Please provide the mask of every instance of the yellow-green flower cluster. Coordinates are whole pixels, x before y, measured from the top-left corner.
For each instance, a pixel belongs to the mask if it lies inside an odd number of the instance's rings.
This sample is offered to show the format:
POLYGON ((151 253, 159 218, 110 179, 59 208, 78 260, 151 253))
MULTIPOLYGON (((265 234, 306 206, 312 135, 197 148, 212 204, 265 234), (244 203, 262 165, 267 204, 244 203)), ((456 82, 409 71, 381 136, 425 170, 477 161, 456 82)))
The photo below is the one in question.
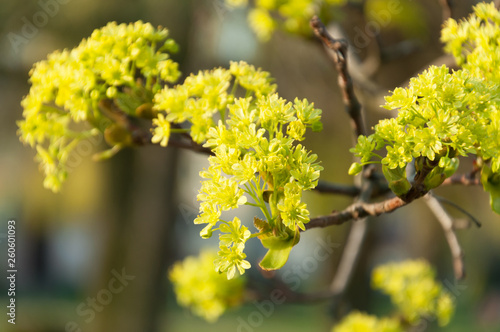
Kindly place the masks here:
POLYGON ((441 38, 445 45, 445 50, 454 56, 458 64, 469 71, 475 76, 498 81, 500 77, 500 73, 496 70, 491 70, 500 66, 500 54, 498 50, 500 46, 500 14, 493 2, 489 3, 478 3, 474 8, 474 13, 470 15, 467 19, 459 22, 453 19, 447 20, 443 29, 441 38))
POLYGON ((217 273, 214 269, 214 261, 217 257, 216 252, 207 250, 201 252, 198 257, 190 256, 180 262, 175 263, 169 273, 169 278, 173 285, 177 300, 180 305, 187 307, 195 314, 205 319, 210 322, 213 322, 228 309, 236 306, 242 303, 246 281, 243 277, 235 278, 231 280, 227 280, 224 275, 217 273))
POLYGON ((398 109, 398 115, 396 119, 383 119, 375 127, 375 133, 367 137, 362 136, 358 137, 358 144, 351 151, 361 158, 361 164, 371 163, 374 158, 390 169, 403 168, 414 158, 425 157, 432 162, 438 157, 443 168, 456 154, 464 156, 470 153, 478 153, 478 140, 484 136, 481 132, 481 125, 488 125, 491 119, 490 108, 495 105, 495 95, 499 91, 491 90, 492 86, 472 77, 465 71, 450 72, 446 66, 437 67, 433 66, 415 78, 411 78, 409 88, 396 88, 391 96, 386 97, 386 109, 398 109), (383 147, 388 151, 385 156, 373 153, 383 147))
MULTIPOLYGON (((215 155, 209 157, 210 167, 199 174, 205 179, 197 199, 201 201, 200 214, 194 223, 208 223, 202 232, 202 236, 211 235, 212 229, 220 222, 219 230, 223 233, 228 232, 224 226, 229 224, 221 219, 221 212, 246 204, 259 207, 265 215, 269 227, 267 231, 286 239, 292 236, 298 236, 299 229, 305 229, 304 224, 309 221, 309 213, 302 201, 302 192, 314 188, 317 184, 321 167, 316 161, 317 157, 295 142, 302 140, 306 127, 311 127, 317 130, 321 129, 320 118, 321 111, 315 108, 305 100, 301 101, 297 99, 292 103, 286 101, 275 94, 235 99, 233 104, 229 105, 229 113, 225 124, 221 119, 216 127, 210 128, 205 146, 210 147, 215 155)), ((242 265, 238 263, 244 256, 243 251, 245 241, 250 235, 246 228, 240 225, 238 220, 238 224, 233 223, 231 234, 239 234, 231 241, 221 241, 221 257, 236 265, 240 273, 244 272, 240 267, 247 268, 248 264, 242 265)), ((217 269, 221 272, 228 271, 228 277, 232 277, 234 269, 230 263, 218 264, 217 269)))
POLYGON ((400 332, 405 331, 405 326, 417 324, 423 319, 432 320, 436 319, 441 327, 448 324, 454 312, 454 303, 449 293, 435 279, 435 273, 429 264, 423 260, 410 260, 398 263, 390 263, 379 266, 372 273, 372 288, 378 289, 389 295, 392 301, 397 307, 397 315, 393 318, 386 317, 382 318, 355 311, 351 313, 332 329, 332 332, 400 332))
MULTIPOLYGON (((173 123, 182 123, 186 121, 191 124, 189 131, 191 138, 197 143, 204 143, 209 129, 215 126, 213 118, 217 113, 224 117, 227 111, 228 105, 234 103, 234 95, 238 87, 245 90, 247 96, 257 96, 266 95, 275 91, 276 87, 267 73, 244 62, 232 62, 229 69, 219 68, 212 70, 201 71, 197 74, 191 74, 183 83, 172 88, 166 87, 154 96, 155 109, 161 112, 166 112, 166 120, 173 123), (232 91, 228 90, 232 83, 232 91)), ((155 131, 155 135, 159 141, 162 133, 155 131)))
POLYGON ((425 180, 425 185, 428 190, 440 185, 445 178, 451 176, 458 167, 458 156, 475 154, 491 164, 492 173, 500 173, 500 76, 492 69, 500 63, 499 46, 500 26, 499 13, 492 4, 480 4, 475 7, 475 14, 459 24, 452 20, 448 21, 443 31, 443 40, 447 42, 446 49, 454 54, 463 66, 460 70, 451 72, 446 66, 432 66, 417 77, 412 78, 407 88, 396 88, 390 96, 386 97, 385 109, 398 109, 397 119, 384 119, 374 127, 375 133, 367 137, 359 136, 357 146, 350 151, 361 158, 361 162, 351 165, 350 173, 354 174, 361 171, 361 165, 373 163, 382 163, 387 180, 393 182, 394 192, 398 195, 406 194, 410 186, 405 174, 406 165, 415 159, 417 170, 427 167, 433 168, 425 180), (373 152, 382 148, 386 150, 385 154, 373 152), (397 186, 397 181, 406 183, 397 186))
POLYGON ((389 263, 378 267, 373 271, 372 280, 372 284, 375 289, 379 289, 390 296, 392 301, 399 309, 407 321, 411 323, 416 323, 423 318, 429 318, 436 317, 440 326, 447 325, 454 311, 454 304, 450 295, 441 284, 435 281, 435 273, 429 264, 422 260, 415 260, 413 261, 406 261, 399 263, 389 263))
POLYGON ((175 81, 180 75, 177 64, 170 59, 168 53, 176 51, 177 46, 173 40, 167 38, 169 32, 165 29, 155 29, 151 24, 139 22, 132 24, 117 24, 113 22, 102 28, 94 31, 90 37, 71 50, 57 51, 49 55, 47 59, 36 63, 30 73, 31 88, 28 95, 22 101, 24 120, 18 122, 20 140, 37 149, 37 157, 46 176, 45 186, 57 192, 67 173, 66 162, 71 151, 81 140, 103 131, 112 122, 102 114, 98 104, 102 99, 112 99, 125 113, 136 117, 136 109, 143 104, 150 103, 154 93, 158 91, 162 83, 175 81), (97 129, 77 130, 74 123, 84 122, 97 129))
POLYGON ((394 318, 378 318, 375 316, 355 311, 346 316, 338 325, 335 325, 331 332, 402 332, 403 330, 398 320, 394 318))
MULTIPOLYGON (((345 4, 347 0, 256 0, 254 6, 250 10, 248 16, 249 23, 259 39, 263 41, 268 41, 275 29, 280 28, 289 32, 304 35, 312 34, 309 25, 309 20, 315 15, 319 15, 331 11, 336 7, 345 4)), ((243 6, 247 6, 247 1, 237 0, 226 0, 226 4, 233 7, 243 6)))
POLYGON ((210 237, 215 226, 221 233, 219 258, 216 263, 216 270, 227 273, 228 278, 232 278, 237 271, 242 275, 250 266, 243 251, 247 240, 252 234, 236 217, 232 222, 221 219, 222 212, 244 205, 258 206, 263 212, 270 227, 265 232, 280 236, 285 240, 291 236, 298 239, 298 229, 305 229, 304 224, 309 221, 309 213, 302 201, 302 192, 316 187, 321 167, 316 162, 317 156, 309 152, 300 144, 294 143, 303 140, 307 126, 318 132, 323 127, 320 121, 321 111, 305 100, 296 100, 292 103, 280 98, 275 92, 276 87, 268 73, 243 62, 231 62, 229 69, 219 68, 189 76, 184 83, 171 88, 165 88, 156 94, 154 101, 158 116, 155 120, 154 142, 167 142, 169 133, 167 122, 182 124, 187 121, 190 125, 187 130, 194 141, 211 149, 214 155, 209 157, 210 167, 199 174, 204 178, 198 197, 200 201, 200 214, 195 220, 195 224, 208 224, 200 233, 203 238, 210 237), (213 119, 217 114, 220 118, 216 126, 213 119))

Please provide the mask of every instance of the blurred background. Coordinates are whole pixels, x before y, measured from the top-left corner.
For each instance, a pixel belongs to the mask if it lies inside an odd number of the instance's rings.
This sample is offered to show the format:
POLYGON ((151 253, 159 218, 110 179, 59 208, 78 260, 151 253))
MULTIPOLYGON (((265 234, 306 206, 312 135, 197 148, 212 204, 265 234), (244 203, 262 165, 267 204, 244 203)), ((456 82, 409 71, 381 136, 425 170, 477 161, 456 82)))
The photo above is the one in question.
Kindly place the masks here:
MULTIPOLYGON (((270 72, 275 79, 281 96, 288 99, 306 98, 323 110, 324 132, 309 134, 305 145, 320 156, 324 169, 321 179, 350 185, 354 180, 346 174, 353 158, 349 152, 352 134, 339 91, 335 69, 320 44, 313 39, 277 32, 268 43, 260 43, 247 24, 245 10, 227 7, 222 0, 124 0, 120 1, 72 0, 3 0, 0 4, 0 274, 0 308, 7 306, 6 222, 10 219, 17 220, 17 317, 15 326, 8 323, 2 309, 0 331, 58 332, 67 331, 126 331, 137 332, 170 331, 329 331, 334 322, 327 303, 279 305, 254 328, 242 328, 241 323, 257 308, 251 303, 227 313, 214 324, 207 323, 177 305, 167 278, 167 271, 174 261, 199 253, 200 248, 216 246, 216 242, 199 238, 200 227, 191 223, 198 212, 196 196, 199 185, 198 172, 207 165, 206 157, 191 152, 153 146, 123 151, 109 161, 93 163, 90 156, 103 149, 102 142, 92 142, 77 149, 77 162, 59 195, 42 188, 43 178, 33 160, 34 152, 20 143, 16 135, 16 121, 22 118, 21 98, 29 92, 28 73, 32 65, 54 50, 74 47, 94 30, 110 21, 129 22, 141 20, 166 27, 182 49, 174 57, 184 74, 220 66, 228 67, 230 60, 245 60, 270 72), (123 278, 120 290, 112 293, 103 291, 115 286, 109 283, 118 275, 123 278), (99 297, 106 303, 90 311, 89 299, 99 297)), ((491 212, 487 196, 480 187, 455 187, 439 188, 435 193, 458 203, 483 223, 482 227, 456 231, 466 254, 467 279, 458 283, 454 281, 450 253, 441 227, 423 202, 418 201, 391 214, 370 220, 366 243, 346 297, 346 311, 354 308, 383 316, 391 310, 386 298, 370 289, 369 277, 374 266, 384 261, 424 257, 436 268, 440 279, 455 297, 458 311, 445 331, 500 331, 500 217, 491 212)), ((333 30, 350 37, 353 56, 351 64, 369 129, 381 118, 394 115, 380 107, 386 94, 432 63, 445 62, 439 37, 444 12, 438 1, 396 1, 405 10, 389 17, 376 16, 374 9, 387 8, 394 0, 368 0, 354 2, 339 8, 333 30)), ((319 291, 327 287, 338 263, 350 224, 305 232, 282 273, 301 267, 317 245, 319 238, 327 238, 335 244, 331 255, 300 279, 299 291, 319 291)), ((346 197, 309 193, 305 198, 313 217, 345 208, 352 201, 346 197)), ((467 15, 475 1, 456 1, 451 14, 455 19, 467 15)), ((249 249, 250 260, 254 266, 264 252, 258 243, 249 249)), ((449 212, 458 219, 465 216, 450 207, 449 212)), ((471 161, 464 160, 460 169, 467 170, 471 161)), ((431 321, 428 331, 438 330, 431 321)))

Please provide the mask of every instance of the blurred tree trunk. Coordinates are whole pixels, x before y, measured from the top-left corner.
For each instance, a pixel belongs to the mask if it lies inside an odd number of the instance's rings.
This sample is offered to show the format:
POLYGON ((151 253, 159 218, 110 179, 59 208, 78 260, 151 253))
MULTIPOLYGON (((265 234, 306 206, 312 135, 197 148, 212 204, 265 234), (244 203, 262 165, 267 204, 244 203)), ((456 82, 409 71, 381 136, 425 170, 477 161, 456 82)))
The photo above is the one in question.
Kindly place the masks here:
MULTIPOLYGON (((91 297, 98 297, 100 290, 109 290, 109 282, 118 274, 126 274, 130 279, 120 292, 114 293, 112 301, 96 314, 94 321, 82 326, 82 331, 105 332, 113 331, 128 332, 155 332, 161 329, 161 318, 165 317, 167 311, 164 306, 166 302, 167 268, 167 261, 172 251, 173 226, 178 209, 176 198, 176 179, 178 164, 178 151, 171 148, 163 149, 157 146, 125 151, 114 158, 111 171, 113 179, 106 185, 110 188, 111 216, 106 220, 103 259, 97 287, 94 287, 91 297)), ((171 30, 171 36, 181 45, 181 52, 173 57, 180 63, 181 71, 184 66, 183 60, 188 47, 191 18, 191 1, 174 1, 160 2, 152 0, 146 3, 156 9, 152 15, 154 25, 160 24, 171 30)))
MULTIPOLYGON (((118 216, 112 223, 108 235, 108 246, 109 253, 103 268, 100 283, 102 287, 95 293, 98 301, 100 289, 110 289, 109 282, 118 274, 123 275, 125 279, 122 290, 113 295, 113 301, 100 313, 96 313, 96 325, 94 331, 151 332, 160 330, 159 314, 166 312, 161 303, 165 303, 166 261, 169 250, 170 236, 177 209, 175 202, 177 151, 173 149, 164 150, 158 147, 150 147, 137 150, 133 159, 133 174, 124 188, 118 184, 116 187, 119 192, 120 199, 116 201, 118 216)), ((116 283, 115 287, 120 288, 120 283, 116 283)))

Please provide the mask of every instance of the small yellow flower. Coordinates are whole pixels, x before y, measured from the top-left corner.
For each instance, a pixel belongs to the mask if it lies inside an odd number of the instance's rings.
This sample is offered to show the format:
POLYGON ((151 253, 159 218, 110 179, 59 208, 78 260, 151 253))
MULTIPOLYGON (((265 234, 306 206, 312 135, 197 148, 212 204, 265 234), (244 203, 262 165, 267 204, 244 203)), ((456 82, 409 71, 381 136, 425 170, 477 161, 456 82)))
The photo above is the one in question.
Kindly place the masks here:
POLYGON ((435 280, 435 272, 429 264, 429 263, 423 260, 409 260, 397 263, 389 263, 379 266, 373 271, 372 284, 375 289, 379 289, 390 296, 392 301, 398 308, 407 321, 412 323, 416 323, 424 317, 437 317, 440 326, 447 325, 454 311, 455 306, 450 295, 444 288, 442 284, 435 280))
POLYGON ((152 131, 154 135, 151 140, 154 144, 160 143, 161 147, 166 147, 168 144, 170 133, 170 122, 167 121, 163 115, 164 114, 158 114, 158 117, 155 119, 153 119, 153 125, 156 126, 152 131))

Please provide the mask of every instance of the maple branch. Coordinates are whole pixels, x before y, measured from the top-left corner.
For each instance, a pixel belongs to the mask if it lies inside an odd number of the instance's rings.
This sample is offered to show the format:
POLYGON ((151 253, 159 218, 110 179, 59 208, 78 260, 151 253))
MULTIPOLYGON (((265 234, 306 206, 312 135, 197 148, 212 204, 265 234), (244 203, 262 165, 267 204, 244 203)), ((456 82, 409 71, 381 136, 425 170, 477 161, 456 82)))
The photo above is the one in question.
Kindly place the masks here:
POLYGON ((360 135, 365 135, 364 123, 361 110, 361 106, 354 92, 353 82, 348 70, 347 61, 347 51, 348 45, 346 40, 342 39, 335 39, 330 36, 321 20, 316 15, 311 19, 310 24, 313 29, 315 34, 323 43, 327 48, 333 51, 332 59, 339 74, 339 78, 338 83, 342 91, 343 100, 345 108, 351 119, 353 127, 355 132, 356 138, 360 135))
MULTIPOLYGON (((352 79, 348 70, 347 57, 348 45, 346 40, 332 38, 319 18, 316 16, 311 19, 310 24, 313 29, 316 36, 322 41, 326 48, 332 50, 332 59, 336 67, 338 74, 338 84, 341 89, 345 109, 351 119, 351 123, 354 135, 354 142, 356 142, 358 137, 366 134, 361 105, 356 97, 352 79)), ((353 274, 363 246, 367 228, 366 221, 363 216, 359 216, 359 221, 352 225, 336 272, 332 280, 328 294, 330 298, 335 299, 335 303, 340 299, 346 290, 353 274)), ((355 204, 365 204, 371 197, 375 187, 375 178, 373 175, 373 168, 364 166, 362 177, 355 178, 355 184, 360 187, 360 192, 355 204)), ((306 226, 306 230, 320 224, 325 220, 318 219, 316 223, 312 219, 306 226)), ((346 214, 339 214, 350 220, 349 212, 346 214)), ((356 209, 353 209, 352 213, 356 214, 356 209)))
POLYGON ((398 197, 394 197, 381 202, 367 204, 363 202, 354 203, 342 211, 335 211, 328 215, 316 217, 311 219, 310 222, 305 225, 306 230, 321 227, 321 228, 336 225, 340 225, 346 222, 353 221, 370 216, 377 216, 386 213, 394 212, 395 210, 408 204, 409 202, 404 201, 398 197))

